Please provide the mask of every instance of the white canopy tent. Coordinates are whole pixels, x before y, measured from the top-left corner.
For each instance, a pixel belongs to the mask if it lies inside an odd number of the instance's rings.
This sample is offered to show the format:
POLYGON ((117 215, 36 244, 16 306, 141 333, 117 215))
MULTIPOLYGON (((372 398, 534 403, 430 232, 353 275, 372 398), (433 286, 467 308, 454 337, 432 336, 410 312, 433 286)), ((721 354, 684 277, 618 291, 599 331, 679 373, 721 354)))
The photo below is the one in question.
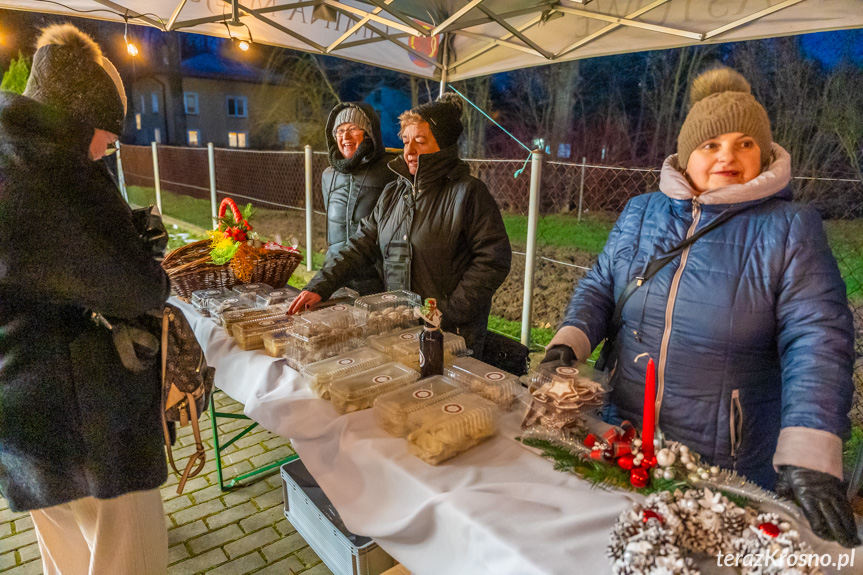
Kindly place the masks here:
MULTIPOLYGON (((570 60, 707 43, 719 43, 863 27, 863 0, 116 0, 0 0, 0 7, 147 25, 167 31, 177 30, 221 37, 228 37, 319 54, 330 55, 440 81, 441 93, 447 81, 455 81, 504 71, 570 60)), ((532 161, 521 341, 529 344, 541 164, 541 152, 534 152, 532 161)), ((311 174, 306 171, 307 203, 310 207, 311 174)), ((311 246, 311 211, 307 215, 307 244, 311 246)))
POLYGON ((427 78, 453 81, 515 69, 569 60, 706 43, 719 43, 831 30, 863 27, 863 0, 363 0, 58 0, 0 0, 0 8, 54 13, 149 25, 165 30, 178 30, 222 37, 231 36, 260 43, 346 58, 427 78))

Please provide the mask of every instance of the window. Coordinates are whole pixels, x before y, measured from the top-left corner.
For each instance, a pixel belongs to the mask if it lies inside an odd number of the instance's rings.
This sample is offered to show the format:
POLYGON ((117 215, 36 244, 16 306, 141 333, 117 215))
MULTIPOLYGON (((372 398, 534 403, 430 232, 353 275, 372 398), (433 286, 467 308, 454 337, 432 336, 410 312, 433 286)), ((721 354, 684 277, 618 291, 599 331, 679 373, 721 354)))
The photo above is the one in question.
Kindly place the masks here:
POLYGON ((189 130, 187 134, 188 138, 188 146, 199 146, 199 132, 196 130, 189 130))
POLYGON ((240 132, 229 132, 228 136, 229 140, 229 147, 242 148, 247 148, 246 139, 246 133, 240 132))
POLYGON ((227 111, 229 117, 247 117, 247 101, 246 97, 227 97, 227 111))
POLYGON ((141 113, 136 113, 135 116, 135 121, 137 131, 142 129, 141 113))
POLYGON ((184 93, 184 101, 185 111, 186 115, 198 115, 198 93, 184 93))
POLYGON ((560 158, 570 158, 571 154, 571 144, 566 143, 559 143, 557 156, 560 158))
POLYGON ((161 136, 160 129, 155 127, 154 132, 154 141, 158 144, 162 143, 161 142, 161 136))
POLYGON ((152 92, 154 93, 151 93, 152 107, 152 111, 155 115, 159 113, 159 101, 158 96, 156 92, 152 92))

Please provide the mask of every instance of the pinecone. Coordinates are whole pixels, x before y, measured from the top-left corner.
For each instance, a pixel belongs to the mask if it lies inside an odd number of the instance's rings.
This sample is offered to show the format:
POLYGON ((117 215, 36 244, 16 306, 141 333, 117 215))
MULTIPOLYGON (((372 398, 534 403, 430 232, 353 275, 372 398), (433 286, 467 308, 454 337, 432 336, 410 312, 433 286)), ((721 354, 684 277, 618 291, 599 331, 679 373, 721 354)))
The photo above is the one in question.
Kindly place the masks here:
POLYGON ((747 525, 747 514, 745 510, 739 507, 729 509, 721 515, 723 531, 734 536, 739 536, 746 527, 747 525))

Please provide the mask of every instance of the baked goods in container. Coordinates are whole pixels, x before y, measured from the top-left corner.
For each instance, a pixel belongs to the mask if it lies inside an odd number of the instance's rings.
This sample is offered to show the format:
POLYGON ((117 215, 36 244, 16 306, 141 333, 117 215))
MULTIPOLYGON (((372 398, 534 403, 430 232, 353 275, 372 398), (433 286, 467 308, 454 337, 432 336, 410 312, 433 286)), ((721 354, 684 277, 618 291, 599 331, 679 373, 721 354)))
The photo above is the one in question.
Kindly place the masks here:
POLYGON ((409 415, 408 425, 411 430, 407 438, 409 452, 430 464, 436 465, 453 457, 469 449, 495 434, 497 430, 498 411, 495 405, 489 401, 472 393, 463 393, 432 405, 409 415))
POLYGON ((384 430, 397 437, 405 437, 408 433, 408 416, 412 413, 464 392, 453 380, 443 376, 433 376, 421 380, 406 387, 379 396, 374 403, 375 418, 384 430))
POLYGON ((329 388, 332 382, 389 362, 384 354, 365 346, 333 356, 327 359, 309 364, 302 368, 301 373, 311 389, 320 397, 328 400, 330 396, 329 388))
POLYGON ((400 364, 391 362, 359 373, 346 378, 333 381, 330 385, 330 399, 335 409, 342 414, 370 408, 378 396, 411 383, 419 378, 419 373, 400 364))
POLYGON ((453 361, 452 365, 445 368, 444 373, 473 393, 492 401, 503 409, 511 409, 522 389, 521 383, 517 377, 472 357, 458 357, 453 361))

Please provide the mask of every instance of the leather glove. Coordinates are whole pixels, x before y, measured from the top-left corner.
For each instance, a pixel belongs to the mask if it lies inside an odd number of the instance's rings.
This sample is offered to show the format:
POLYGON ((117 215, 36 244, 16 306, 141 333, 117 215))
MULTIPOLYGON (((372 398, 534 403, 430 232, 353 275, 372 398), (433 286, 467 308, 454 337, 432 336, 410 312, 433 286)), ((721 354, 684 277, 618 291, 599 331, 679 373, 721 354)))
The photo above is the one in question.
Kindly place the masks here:
POLYGON ((132 210, 132 221, 141 239, 149 250, 156 256, 162 256, 167 246, 169 239, 168 234, 158 210, 153 206, 132 210))
POLYGON ((851 548, 861 545, 852 511, 846 494, 848 486, 839 479, 830 474, 795 466, 780 466, 776 490, 778 494, 794 501, 801 507, 814 533, 823 539, 837 542, 844 547, 851 548))
POLYGON ((544 358, 542 359, 541 364, 545 364, 556 363, 561 366, 571 366, 577 362, 577 358, 573 350, 568 345, 558 344, 548 349, 544 358))

